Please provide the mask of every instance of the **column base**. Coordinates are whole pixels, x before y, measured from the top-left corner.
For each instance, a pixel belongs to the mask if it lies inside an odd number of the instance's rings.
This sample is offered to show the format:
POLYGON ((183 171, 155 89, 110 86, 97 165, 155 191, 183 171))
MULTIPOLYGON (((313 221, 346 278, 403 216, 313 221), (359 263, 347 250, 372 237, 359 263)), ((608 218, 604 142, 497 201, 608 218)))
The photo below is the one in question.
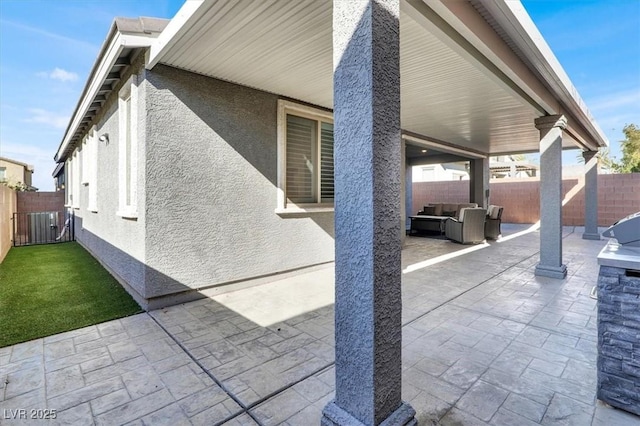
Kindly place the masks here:
POLYGON ((539 276, 549 277, 551 278, 562 279, 566 278, 567 273, 567 269, 566 265, 562 264, 558 267, 557 266, 553 266, 538 264, 535 269, 534 275, 539 276))
POLYGON ((601 240, 601 235, 598 233, 590 233, 586 232, 582 234, 582 239, 589 240, 601 240))
MULTIPOLYGON (((323 410, 323 415, 321 421, 321 426, 373 426, 371 425, 366 425, 336 404, 334 399, 327 404, 323 410)), ((415 418, 416 411, 411 406, 404 402, 402 402, 401 406, 379 424, 382 426, 417 426, 418 424, 415 418)))

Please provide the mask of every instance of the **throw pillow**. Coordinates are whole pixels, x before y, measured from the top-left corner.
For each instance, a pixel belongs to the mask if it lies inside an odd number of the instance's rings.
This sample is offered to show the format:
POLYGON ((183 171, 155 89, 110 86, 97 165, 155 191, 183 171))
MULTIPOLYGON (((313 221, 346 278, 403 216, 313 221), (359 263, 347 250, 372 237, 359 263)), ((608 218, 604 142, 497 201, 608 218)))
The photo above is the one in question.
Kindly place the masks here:
POLYGON ((423 214, 426 215, 435 215, 435 206, 424 206, 423 210, 423 214))

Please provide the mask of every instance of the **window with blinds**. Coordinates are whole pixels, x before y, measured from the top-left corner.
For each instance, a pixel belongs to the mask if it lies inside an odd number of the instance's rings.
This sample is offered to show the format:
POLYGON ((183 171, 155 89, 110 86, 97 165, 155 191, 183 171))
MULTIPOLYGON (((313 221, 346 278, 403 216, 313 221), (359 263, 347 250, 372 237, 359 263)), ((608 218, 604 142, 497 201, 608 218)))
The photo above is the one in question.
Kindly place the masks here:
POLYGON ((286 142, 287 146, 286 167, 286 182, 287 198, 295 203, 311 203, 316 202, 317 198, 314 180, 315 174, 314 170, 317 163, 316 147, 317 145, 317 121, 288 114, 287 117, 287 125, 286 142))
POLYGON ((332 203, 334 199, 333 124, 322 120, 299 116, 292 114, 286 114, 286 198, 294 203, 332 203))
POLYGON ((285 215, 289 213, 296 214, 303 212, 322 212, 333 211, 334 197, 334 137, 333 114, 329 111, 287 100, 278 99, 277 130, 278 149, 277 202, 276 213, 285 215))

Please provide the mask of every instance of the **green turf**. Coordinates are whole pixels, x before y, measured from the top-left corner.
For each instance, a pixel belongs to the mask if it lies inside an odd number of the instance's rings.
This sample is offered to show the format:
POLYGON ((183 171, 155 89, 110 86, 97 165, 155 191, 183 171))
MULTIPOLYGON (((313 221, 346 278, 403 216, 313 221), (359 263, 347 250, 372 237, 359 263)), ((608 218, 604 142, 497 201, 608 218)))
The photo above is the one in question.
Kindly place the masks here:
POLYGON ((5 259, 0 265, 0 348, 5 346, 91 325, 141 312, 140 307, 110 274, 85 250, 76 242, 57 244, 11 248, 5 259))

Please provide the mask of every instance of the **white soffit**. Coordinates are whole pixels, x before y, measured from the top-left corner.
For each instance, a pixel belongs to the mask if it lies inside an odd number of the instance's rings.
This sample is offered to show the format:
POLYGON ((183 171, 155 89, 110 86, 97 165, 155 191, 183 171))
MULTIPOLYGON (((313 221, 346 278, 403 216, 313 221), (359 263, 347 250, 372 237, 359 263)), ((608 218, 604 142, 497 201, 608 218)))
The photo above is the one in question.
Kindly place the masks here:
MULTIPOLYGON (((169 26, 151 49, 149 68, 160 63, 240 84, 328 108, 333 107, 332 60, 332 1, 237 0, 221 1, 187 2, 169 26)), ((540 107, 511 81, 507 81, 501 73, 472 58, 435 29, 428 18, 407 1, 403 0, 401 16, 401 76, 402 128, 407 131, 486 153, 531 152, 539 149, 539 135, 533 120, 543 114, 540 107)), ((565 139, 565 146, 575 146, 569 134, 565 139)))
POLYGON ((499 69, 509 80, 513 82, 534 102, 547 114, 564 114, 568 120, 568 127, 565 133, 566 139, 574 142, 580 147, 590 149, 608 145, 608 141, 555 56, 520 2, 516 0, 500 0, 486 1, 482 0, 456 1, 426 0, 406 0, 410 2, 420 2, 428 5, 454 29, 473 45, 475 49, 499 69))

